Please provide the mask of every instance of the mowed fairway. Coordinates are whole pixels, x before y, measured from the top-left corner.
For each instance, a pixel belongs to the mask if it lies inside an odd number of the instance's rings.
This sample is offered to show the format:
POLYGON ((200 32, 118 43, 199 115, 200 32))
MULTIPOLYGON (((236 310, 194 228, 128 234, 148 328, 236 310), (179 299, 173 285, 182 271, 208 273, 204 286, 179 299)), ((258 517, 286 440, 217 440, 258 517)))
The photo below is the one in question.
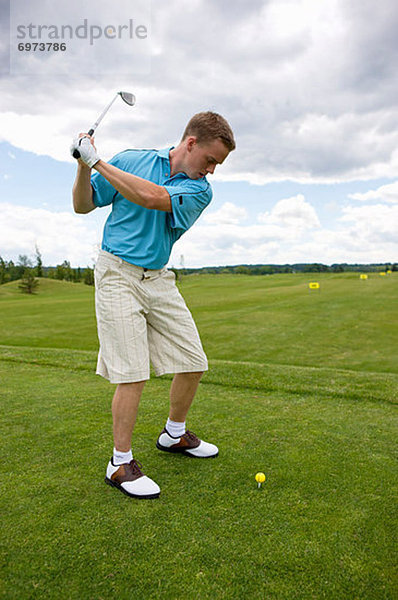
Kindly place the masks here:
POLYGON ((210 363, 189 416, 188 427, 220 447, 220 456, 208 462, 160 453, 154 445, 167 417, 169 377, 151 380, 145 388, 134 436, 133 453, 162 488, 161 498, 151 501, 132 500, 104 484, 105 467, 112 451, 110 403, 114 387, 94 374, 97 348, 93 288, 79 284, 42 280, 36 297, 20 295, 16 282, 0 286, 1 468, 0 500, 2 517, 0 598, 15 599, 194 599, 395 599, 398 595, 397 549, 397 435, 396 404, 398 399, 397 324, 398 277, 371 274, 368 281, 359 281, 359 274, 292 274, 257 277, 230 275, 187 276, 179 285, 197 322, 210 363), (259 470, 266 473, 266 483, 258 491, 254 476, 259 470), (309 281, 319 281, 321 290, 308 290, 309 281))

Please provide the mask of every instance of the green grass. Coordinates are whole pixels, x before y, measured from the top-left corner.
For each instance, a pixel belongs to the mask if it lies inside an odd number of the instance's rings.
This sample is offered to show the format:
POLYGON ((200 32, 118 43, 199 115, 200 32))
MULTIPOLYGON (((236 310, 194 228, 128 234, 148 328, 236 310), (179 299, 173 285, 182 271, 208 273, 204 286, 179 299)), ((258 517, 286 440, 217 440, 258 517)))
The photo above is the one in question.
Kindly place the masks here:
MULTIPOLYGON (((398 274, 382 277, 375 273, 367 280, 361 281, 357 273, 338 274, 292 274, 257 277, 253 276, 215 275, 185 277, 180 288, 196 319, 206 351, 211 358, 226 360, 306 366, 317 366, 368 371, 397 372, 396 345, 398 326, 396 311, 398 296, 398 274), (309 281, 320 281, 320 290, 308 290, 309 281)), ((79 284, 46 280, 41 280, 39 294, 32 297, 24 296, 19 292, 16 282, 0 286, 0 344, 96 350, 98 344, 95 324, 93 288, 79 284)))
POLYGON ((203 379, 189 417, 189 427, 220 446, 218 459, 203 461, 160 453, 154 444, 167 416, 169 377, 150 380, 145 388, 134 436, 134 453, 162 489, 160 498, 153 501, 131 500, 103 483, 104 471, 112 450, 110 404, 113 387, 95 375, 96 336, 91 287, 43 280, 37 297, 19 295, 14 283, 0 287, 0 386, 2 435, 0 441, 2 455, 0 501, 2 518, 0 599, 143 599, 327 599, 395 600, 398 593, 397 562, 397 447, 396 404, 398 400, 395 311, 397 279, 360 281, 353 275, 334 276, 218 276, 186 277, 181 288, 197 321, 210 359, 210 370, 203 379), (259 491, 253 476, 260 470, 266 473, 267 481, 259 491), (315 296, 306 289, 310 280, 321 282, 321 292, 315 296), (359 314, 367 326, 354 327, 359 314), (354 328, 350 335, 343 330, 350 322, 354 328))

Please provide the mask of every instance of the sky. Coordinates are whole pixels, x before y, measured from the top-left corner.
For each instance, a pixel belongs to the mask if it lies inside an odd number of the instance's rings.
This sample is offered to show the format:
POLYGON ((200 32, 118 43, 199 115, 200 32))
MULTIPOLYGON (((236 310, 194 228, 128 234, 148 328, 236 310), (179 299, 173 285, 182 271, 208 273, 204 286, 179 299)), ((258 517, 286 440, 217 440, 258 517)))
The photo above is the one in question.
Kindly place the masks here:
POLYGON ((100 17, 116 20, 128 14, 108 12, 116 3, 71 0, 67 3, 12 0, 11 39, 9 43, 7 1, 0 5, 0 257, 15 261, 21 254, 33 257, 37 244, 45 265, 54 265, 68 259, 74 267, 94 264, 109 211, 106 207, 85 215, 74 214, 70 196, 77 166, 68 151, 75 133, 87 130, 119 89, 133 92, 138 100, 134 108, 117 101, 96 132, 97 152, 105 161, 124 148, 161 148, 177 145, 188 119, 199 110, 214 110, 226 117, 235 134, 237 148, 208 178, 214 190, 213 200, 193 227, 174 245, 169 265, 192 267, 239 264, 321 262, 327 264, 350 263, 398 262, 398 77, 398 4, 393 0, 219 0, 119 1, 118 10, 131 11, 136 26, 146 22, 148 34, 145 41, 112 40, 90 44, 88 40, 68 41, 69 54, 17 52, 13 33, 18 19, 50 18, 76 25, 86 16, 90 23, 100 17), (98 49, 95 62, 89 52, 97 43, 98 49), (34 12, 25 15, 28 5, 34 12), (50 4, 58 15, 50 14, 50 4))

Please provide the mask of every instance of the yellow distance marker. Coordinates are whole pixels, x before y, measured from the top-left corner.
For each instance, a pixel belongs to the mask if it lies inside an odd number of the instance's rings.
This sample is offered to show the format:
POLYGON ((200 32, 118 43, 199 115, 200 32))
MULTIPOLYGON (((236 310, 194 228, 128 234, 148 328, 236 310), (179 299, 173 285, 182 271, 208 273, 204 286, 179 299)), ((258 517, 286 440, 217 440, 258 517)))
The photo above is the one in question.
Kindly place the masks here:
POLYGON ((360 279, 364 280, 368 279, 368 275, 366 274, 360 274, 360 279))
POLYGON ((320 284, 317 282, 313 282, 309 283, 309 288, 312 289, 318 289, 320 288, 320 284))
POLYGON ((258 488, 260 488, 262 483, 264 482, 266 478, 264 473, 260 472, 259 472, 255 475, 255 479, 258 484, 258 488))
POLYGON ((386 272, 380 272, 379 275, 381 276, 385 276, 386 274, 386 272))

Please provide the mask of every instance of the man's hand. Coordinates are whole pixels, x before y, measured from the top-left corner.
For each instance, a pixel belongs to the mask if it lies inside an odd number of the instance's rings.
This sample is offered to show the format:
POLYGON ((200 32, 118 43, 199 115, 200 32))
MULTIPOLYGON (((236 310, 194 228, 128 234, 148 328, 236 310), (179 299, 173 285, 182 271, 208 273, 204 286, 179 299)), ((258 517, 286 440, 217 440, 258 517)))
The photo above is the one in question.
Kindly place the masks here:
POLYGON ((73 156, 74 151, 78 150, 80 154, 80 158, 88 167, 92 168, 100 159, 96 152, 95 146, 94 145, 93 138, 91 138, 86 134, 80 134, 79 137, 75 138, 70 148, 71 155, 73 156))

